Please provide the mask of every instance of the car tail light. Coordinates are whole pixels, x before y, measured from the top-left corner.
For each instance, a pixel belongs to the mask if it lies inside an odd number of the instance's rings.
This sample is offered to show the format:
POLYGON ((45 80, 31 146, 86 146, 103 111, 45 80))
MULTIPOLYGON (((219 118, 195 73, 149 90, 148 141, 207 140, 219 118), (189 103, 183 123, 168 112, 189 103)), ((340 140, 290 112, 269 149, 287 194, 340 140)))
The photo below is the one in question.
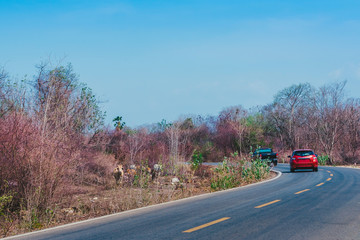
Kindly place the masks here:
POLYGON ((262 155, 262 154, 260 154, 259 156, 261 159, 262 155))
POLYGON ((276 153, 276 157, 278 157, 278 153, 276 153))
POLYGON ((317 161, 317 157, 313 157, 313 162, 316 162, 317 161))

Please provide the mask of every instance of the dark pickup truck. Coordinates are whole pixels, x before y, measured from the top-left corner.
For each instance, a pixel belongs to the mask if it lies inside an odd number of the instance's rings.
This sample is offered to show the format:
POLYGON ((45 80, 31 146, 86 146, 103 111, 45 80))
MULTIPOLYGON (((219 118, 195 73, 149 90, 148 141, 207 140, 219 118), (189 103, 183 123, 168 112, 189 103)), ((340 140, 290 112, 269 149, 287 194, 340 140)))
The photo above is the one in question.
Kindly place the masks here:
POLYGON ((260 149, 256 149, 253 154, 253 159, 259 158, 262 160, 267 161, 268 165, 271 166, 276 166, 278 161, 277 158, 277 156, 278 154, 274 152, 273 151, 271 148, 258 148, 260 149))

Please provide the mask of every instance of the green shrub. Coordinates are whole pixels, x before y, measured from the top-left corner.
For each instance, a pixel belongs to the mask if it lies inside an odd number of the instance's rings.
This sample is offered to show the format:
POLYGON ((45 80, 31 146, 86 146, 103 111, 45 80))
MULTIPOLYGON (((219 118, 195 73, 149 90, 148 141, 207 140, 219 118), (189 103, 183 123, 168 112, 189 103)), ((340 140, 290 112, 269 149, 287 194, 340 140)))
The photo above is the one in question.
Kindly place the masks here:
POLYGON ((317 157, 319 165, 326 165, 326 164, 329 160, 329 156, 327 155, 320 155, 317 157))
POLYGON ((236 151, 230 158, 225 158, 221 166, 220 166, 214 170, 214 175, 211 181, 211 188, 214 190, 226 189, 235 187, 241 185, 242 183, 246 183, 260 181, 265 178, 269 175, 270 169, 266 161, 259 159, 251 160, 251 154, 246 158, 240 159, 240 158, 236 151))
POLYGON ((247 161, 240 159, 240 158, 236 152, 232 154, 230 158, 224 158, 224 160, 221 165, 218 166, 214 171, 213 176, 211 179, 211 189, 216 191, 217 190, 222 190, 231 188, 236 187, 240 185, 242 181, 242 174, 244 163, 247 161))
POLYGON ((0 197, 0 227, 2 236, 6 237, 9 232, 13 226, 16 218, 16 211, 14 211, 14 197, 16 193, 12 191, 7 191, 8 186, 8 182, 6 181, 5 180, 3 185, 5 193, 3 193, 0 197))
POLYGON ((249 165, 245 166, 243 166, 243 179, 247 182, 259 181, 267 177, 270 171, 270 169, 266 161, 262 161, 262 160, 258 158, 251 162, 250 167, 249 165))
POLYGON ((219 190, 232 188, 240 185, 240 180, 241 172, 238 172, 238 169, 230 164, 229 164, 227 160, 224 160, 221 165, 214 170, 214 175, 211 181, 211 188, 214 190, 219 190))
POLYGON ((141 161, 141 162, 140 166, 136 169, 136 175, 134 176, 133 185, 137 187, 144 188, 148 188, 149 184, 149 181, 151 177, 151 174, 148 166, 148 162, 146 159, 145 161, 141 161))
POLYGON ((30 230, 40 229, 44 226, 43 225, 40 220, 39 217, 39 212, 38 214, 37 210, 33 209, 31 212, 31 219, 28 224, 30 225, 28 226, 30 230))
POLYGON ((192 170, 196 171, 201 165, 203 161, 203 157, 201 153, 199 151, 195 150, 192 156, 191 166, 192 170))
POLYGON ((4 195, 0 196, 0 216, 3 216, 7 209, 9 209, 9 205, 10 205, 13 199, 13 196, 12 195, 2 194, 4 195))
POLYGON ((0 225, 1 231, 0 238, 2 234, 3 237, 6 237, 11 230, 14 226, 14 223, 17 218, 16 213, 11 212, 9 209, 7 209, 1 213, 0 218, 0 225))
POLYGON ((149 180, 150 176, 149 173, 148 173, 144 171, 138 171, 136 175, 134 176, 133 185, 137 187, 144 188, 148 188, 149 184, 149 180))

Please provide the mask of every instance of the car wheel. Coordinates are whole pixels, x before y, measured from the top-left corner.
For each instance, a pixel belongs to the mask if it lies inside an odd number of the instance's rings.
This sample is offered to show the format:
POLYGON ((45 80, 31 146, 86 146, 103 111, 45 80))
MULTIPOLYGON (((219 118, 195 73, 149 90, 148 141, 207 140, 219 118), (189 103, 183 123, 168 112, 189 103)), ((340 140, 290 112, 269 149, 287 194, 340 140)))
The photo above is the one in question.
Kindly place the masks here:
POLYGON ((314 172, 318 172, 318 168, 317 167, 313 169, 314 172))
POLYGON ((290 172, 294 172, 295 171, 294 168, 290 168, 290 172))

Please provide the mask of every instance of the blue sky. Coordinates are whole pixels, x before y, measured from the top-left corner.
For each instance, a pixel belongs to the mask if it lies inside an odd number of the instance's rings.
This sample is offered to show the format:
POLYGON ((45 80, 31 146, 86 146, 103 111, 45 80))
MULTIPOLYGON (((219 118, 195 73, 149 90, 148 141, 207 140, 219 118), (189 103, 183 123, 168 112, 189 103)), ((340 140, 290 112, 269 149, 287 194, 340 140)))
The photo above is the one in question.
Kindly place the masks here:
POLYGON ((75 71, 80 77, 80 81, 88 84, 98 96, 107 115, 107 124, 117 115, 121 115, 128 125, 134 127, 139 125, 160 122, 163 118, 171 122, 186 114, 215 115, 224 108, 236 105, 242 105, 247 108, 270 103, 278 91, 293 84, 308 82, 316 87, 330 82, 348 80, 346 89, 350 97, 360 97, 360 1, 341 0, 335 1, 287 1, 283 0, 225 1, 92 1, 60 0, 46 1, 0 1, 0 64, 14 77, 20 79, 26 75, 30 80, 36 72, 35 65, 49 58, 72 63, 75 71))

